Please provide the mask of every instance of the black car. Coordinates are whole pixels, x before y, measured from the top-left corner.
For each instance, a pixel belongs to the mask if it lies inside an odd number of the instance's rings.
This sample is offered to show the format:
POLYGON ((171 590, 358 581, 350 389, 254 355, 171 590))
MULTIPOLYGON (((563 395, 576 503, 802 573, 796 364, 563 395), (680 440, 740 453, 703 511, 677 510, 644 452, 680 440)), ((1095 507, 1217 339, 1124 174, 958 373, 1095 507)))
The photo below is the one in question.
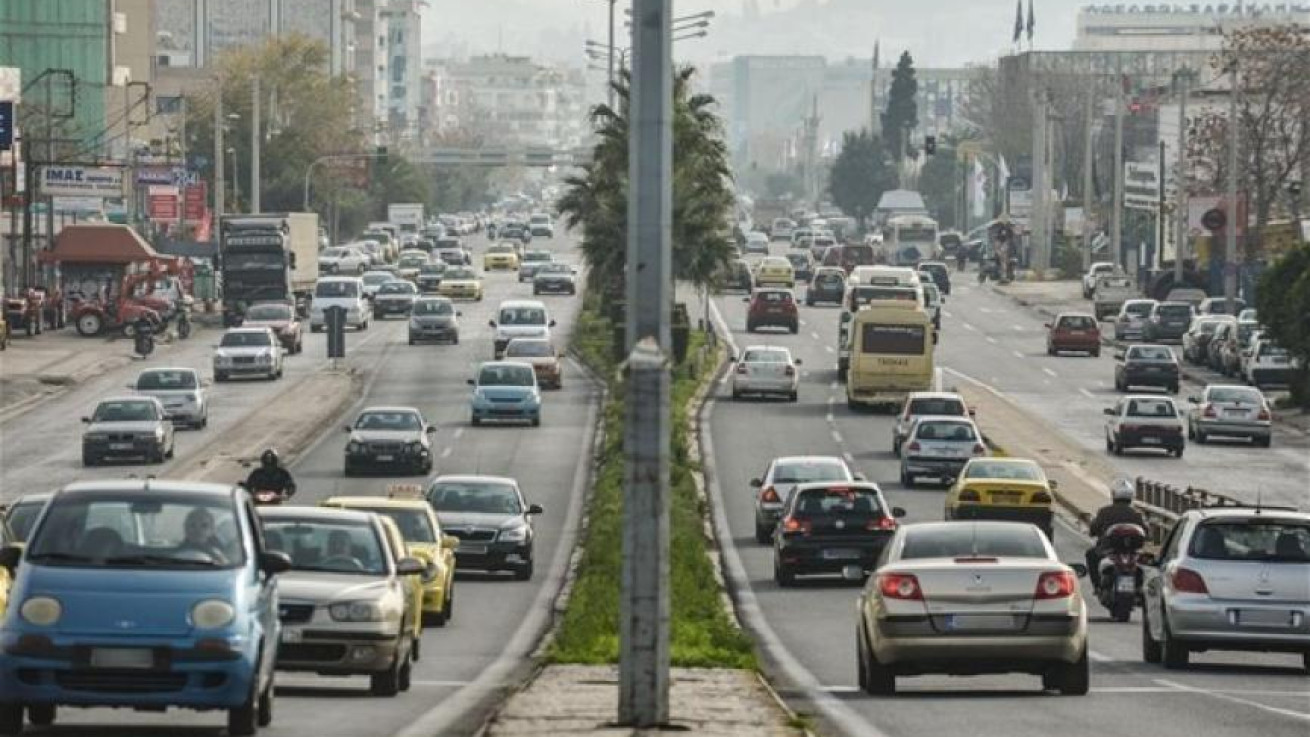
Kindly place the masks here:
POLYGON ((1190 328, 1193 317, 1193 309, 1189 303, 1176 301, 1164 301, 1155 304, 1148 318, 1144 331, 1144 338, 1149 341, 1172 340, 1181 340, 1190 328))
POLYGON ((949 270, 945 263, 934 261, 924 261, 919 264, 917 268, 918 272, 925 272, 931 276, 934 283, 936 284, 943 295, 949 295, 951 292, 951 284, 949 270))
POLYGON ((905 516, 904 510, 888 506, 878 486, 867 482, 818 482, 797 485, 789 495, 774 533, 774 578, 781 587, 795 584, 796 575, 845 573, 846 569, 855 568, 862 574, 872 571, 881 552, 898 527, 897 518, 905 516))
POLYGON ((434 294, 438 291, 441 281, 448 266, 445 262, 439 261, 438 262, 425 264, 421 266, 415 280, 419 292, 423 294, 434 294))
POLYGON ((533 236, 529 227, 523 224, 517 223, 504 225, 498 233, 497 237, 501 240, 519 240, 525 244, 530 242, 533 236))
POLYGON ((464 475, 443 475, 432 481, 425 495, 438 516, 444 533, 460 538, 460 543, 455 552, 457 570, 512 571, 518 581, 532 578, 534 566, 534 533, 532 517, 543 512, 542 506, 527 503, 515 479, 504 477, 464 475))
POLYGON ((829 302, 840 305, 844 298, 846 283, 846 275, 843 269, 836 267, 823 267, 816 270, 808 285, 805 300, 807 306, 813 306, 820 302, 829 302))
POLYGON ((344 475, 349 476, 367 469, 395 469, 417 474, 425 474, 431 471, 433 462, 430 437, 436 430, 435 426, 428 424, 417 409, 410 407, 372 407, 361 411, 354 424, 344 428, 349 437, 344 452, 344 475))
POLYGON ((373 298, 373 318, 380 320, 390 315, 408 315, 415 300, 418 296, 418 288, 409 281, 397 280, 382 284, 378 289, 373 298))
POLYGON ((1150 386, 1163 388, 1172 393, 1179 392, 1180 374, 1180 367, 1171 349, 1164 345, 1139 344, 1130 346, 1126 351, 1115 353, 1115 388, 1119 391, 1127 391, 1132 387, 1150 386))

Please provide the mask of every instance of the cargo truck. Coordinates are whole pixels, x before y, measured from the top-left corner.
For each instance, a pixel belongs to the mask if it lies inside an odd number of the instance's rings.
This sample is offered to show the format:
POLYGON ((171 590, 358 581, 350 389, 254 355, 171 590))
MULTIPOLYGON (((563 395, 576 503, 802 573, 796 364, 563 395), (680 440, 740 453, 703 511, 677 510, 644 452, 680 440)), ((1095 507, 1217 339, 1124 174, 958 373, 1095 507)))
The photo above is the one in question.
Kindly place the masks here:
POLYGON ((219 263, 223 294, 223 318, 225 326, 241 325, 246 309, 254 303, 273 302, 293 304, 302 316, 307 315, 314 285, 318 275, 318 215, 314 213, 227 215, 220 223, 219 263))

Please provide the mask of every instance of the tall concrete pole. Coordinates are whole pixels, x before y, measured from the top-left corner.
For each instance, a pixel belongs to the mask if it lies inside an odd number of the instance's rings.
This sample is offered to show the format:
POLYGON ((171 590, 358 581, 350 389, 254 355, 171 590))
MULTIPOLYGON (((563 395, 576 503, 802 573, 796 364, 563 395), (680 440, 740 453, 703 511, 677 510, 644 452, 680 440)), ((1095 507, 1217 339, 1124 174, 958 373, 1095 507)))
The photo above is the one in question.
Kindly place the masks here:
POLYGON ((1092 223, 1093 197, 1093 152, 1096 91, 1094 85, 1087 95, 1085 116, 1086 126, 1084 145, 1083 180, 1083 235, 1082 260, 1084 273, 1090 268, 1092 253, 1093 227, 1092 223))
POLYGON ((225 212, 225 156, 224 125, 225 119, 223 111, 222 88, 222 79, 217 79, 216 86, 213 125, 213 131, 214 149, 213 153, 214 173, 213 193, 214 203, 214 220, 213 231, 216 235, 219 231, 219 223, 225 212))
POLYGON ((1123 190, 1124 170, 1123 142, 1124 134, 1124 111, 1125 106, 1122 75, 1116 75, 1116 92, 1113 193, 1111 233, 1112 259, 1127 271, 1128 266, 1125 262, 1122 245, 1123 190))
POLYGON ((262 213, 260 184, 261 176, 261 145, 262 139, 261 122, 261 88, 259 76, 255 76, 252 81, 251 157, 250 213, 262 213))
POLYGON ((1032 125, 1032 211, 1030 225, 1030 267, 1040 272, 1046 268, 1045 255, 1049 246, 1046 224, 1048 219, 1049 163, 1047 156, 1047 104, 1046 91, 1042 89, 1033 92, 1032 97, 1033 118, 1032 125))
POLYGON ((1240 92, 1240 83, 1236 61, 1230 66, 1231 84, 1229 99, 1229 150, 1228 173, 1228 207, 1226 231, 1226 246, 1224 276, 1224 295, 1227 299, 1226 304, 1236 314, 1236 299, 1238 288, 1237 270, 1238 262, 1237 230, 1239 226, 1238 217, 1239 161, 1240 129, 1238 96, 1240 92))
POLYGON ((1188 243, 1188 193, 1186 184, 1187 118, 1187 107, 1190 95, 1191 71, 1185 68, 1179 73, 1180 91, 1178 128, 1175 169, 1175 204, 1176 214, 1175 233, 1175 257, 1173 273, 1175 285, 1181 285, 1183 278, 1183 263, 1189 252, 1188 243))
POLYGON ((650 728, 669 722, 669 488, 671 311, 672 137, 673 66, 671 56, 672 0, 634 0, 632 18, 632 75, 627 262, 627 384, 625 438, 626 469, 623 524, 618 721, 627 727, 650 728))
POLYGON ((615 77, 615 7, 617 0, 608 0, 608 38, 607 61, 608 68, 607 105, 613 111, 615 104, 615 93, 614 89, 615 77))

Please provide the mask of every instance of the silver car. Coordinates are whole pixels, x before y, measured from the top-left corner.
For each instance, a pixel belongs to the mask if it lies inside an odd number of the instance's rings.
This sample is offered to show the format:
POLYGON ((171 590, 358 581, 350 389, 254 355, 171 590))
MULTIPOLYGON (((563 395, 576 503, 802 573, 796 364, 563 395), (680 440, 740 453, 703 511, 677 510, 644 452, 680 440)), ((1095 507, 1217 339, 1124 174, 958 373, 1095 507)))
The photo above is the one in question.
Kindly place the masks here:
POLYGON ((1161 449, 1180 458, 1184 455, 1185 444, 1182 419, 1172 399, 1156 395, 1130 395, 1119 400, 1114 407, 1102 410, 1107 417, 1105 425, 1105 443, 1107 452, 1122 456, 1125 450, 1139 448, 1161 449))
POLYGON ((206 388, 208 381, 201 378, 198 371, 192 368, 178 367, 149 369, 142 371, 133 383, 128 384, 127 388, 145 396, 150 396, 160 400, 168 418, 175 426, 183 424, 196 428, 207 427, 209 405, 206 388))
POLYGON ((1207 385, 1201 395, 1188 398, 1192 406, 1188 415, 1187 437, 1202 445, 1212 436, 1248 438, 1255 444, 1265 447, 1270 446, 1272 434, 1271 410, 1263 394, 1256 388, 1238 385, 1207 385))
POLYGON ((86 425, 82 439, 82 460, 84 466, 94 466, 108 458, 142 458, 151 463, 162 463, 174 454, 174 429, 161 402, 156 397, 127 396, 107 398, 99 403, 92 415, 81 419, 86 425))
POLYGON ((842 458, 833 456, 791 456, 776 458, 770 462, 763 475, 750 481, 755 497, 755 540, 763 545, 769 543, 788 496, 798 484, 813 482, 848 482, 865 479, 862 475, 853 472, 842 458))
POLYGON ((1267 651, 1300 654, 1302 666, 1310 672, 1310 514, 1277 508, 1200 508, 1183 513, 1162 545, 1160 558, 1144 568, 1143 659, 1149 663, 1163 663, 1166 668, 1185 668, 1192 653, 1212 650, 1267 651))
POLYGON ((267 549, 288 554, 293 568, 278 577, 279 615, 282 627, 276 662, 278 670, 314 672, 325 675, 369 675, 372 694, 389 697, 409 689, 411 664, 416 648, 411 582, 406 577, 424 574, 426 566, 416 558, 397 558, 389 545, 383 523, 375 513, 299 506, 259 508, 267 549))
POLYGON ((970 458, 986 456, 988 452, 979 430, 972 420, 964 417, 934 416, 918 417, 910 429, 903 447, 900 468, 901 484, 912 489, 920 476, 936 477, 948 483, 959 476, 960 471, 970 458))
POLYGON ((237 376, 257 376, 269 379, 279 379, 283 375, 284 357, 285 352, 272 330, 266 327, 231 328, 225 332, 216 348, 213 360, 214 380, 221 382, 237 376))
POLYGON ((1132 299, 1124 302, 1115 320, 1114 327, 1114 339, 1120 341, 1131 340, 1144 338, 1148 320, 1157 302, 1149 299, 1132 299))
POLYGON ((893 431, 892 450, 893 454, 899 456, 903 442, 914 423, 920 417, 929 415, 940 416, 971 417, 973 413, 959 393, 951 392, 912 392, 907 398, 902 410, 897 417, 893 431))
POLYGON ((793 357, 787 347, 756 345, 747 347, 739 358, 734 360, 734 370, 732 374, 732 398, 737 401, 749 394, 763 396, 772 395, 785 397, 792 402, 796 402, 798 398, 799 374, 798 367, 802 360, 793 357))
POLYGON ((856 641, 858 682, 870 694, 893 694, 897 677, 936 673, 967 675, 1020 672, 1041 676, 1043 688, 1067 695, 1084 695, 1089 687, 1087 610, 1076 578, 1087 573, 1083 565, 1062 565, 1044 534, 1033 525, 1016 522, 980 521, 911 524, 900 528, 886 546, 878 567, 859 597, 856 641))

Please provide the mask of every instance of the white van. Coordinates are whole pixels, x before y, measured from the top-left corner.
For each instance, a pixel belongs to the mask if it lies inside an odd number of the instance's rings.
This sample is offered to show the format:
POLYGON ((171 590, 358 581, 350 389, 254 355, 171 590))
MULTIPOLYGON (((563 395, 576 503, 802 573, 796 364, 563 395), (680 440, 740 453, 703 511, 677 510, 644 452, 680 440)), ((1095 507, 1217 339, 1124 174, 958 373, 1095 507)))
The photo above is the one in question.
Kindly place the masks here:
POLYGON ((489 325, 494 329, 493 344, 495 361, 501 359, 508 344, 513 338, 528 338, 549 339, 555 323, 543 302, 536 300, 506 300, 501 303, 497 312, 497 319, 489 320, 489 325))
POLYGON ((325 310, 329 307, 339 306, 347 309, 346 325, 362 331, 367 329, 370 310, 366 302, 363 281, 357 277, 332 276, 320 278, 315 285, 310 314, 310 332, 318 332, 326 328, 325 310))

